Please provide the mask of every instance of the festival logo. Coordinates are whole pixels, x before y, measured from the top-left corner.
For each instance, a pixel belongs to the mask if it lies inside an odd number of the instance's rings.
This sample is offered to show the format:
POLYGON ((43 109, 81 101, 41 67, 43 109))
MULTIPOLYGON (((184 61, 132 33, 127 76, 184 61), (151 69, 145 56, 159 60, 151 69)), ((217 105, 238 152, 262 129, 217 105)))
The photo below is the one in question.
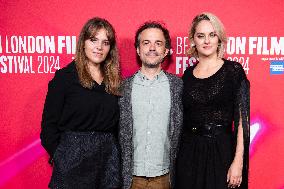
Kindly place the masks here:
POLYGON ((37 73, 42 74, 55 73, 55 71, 61 68, 60 61, 60 54, 73 55, 75 54, 76 46, 76 36, 0 36, 0 74, 18 74, 16 73, 24 74, 33 74, 37 73))
POLYGON ((277 74, 275 75, 282 74, 284 73, 284 61, 271 61, 270 64, 270 74, 272 75, 277 74))
MULTIPOLYGON (((283 72, 284 50, 284 37, 228 37, 226 49, 225 58, 229 60, 239 62, 243 67, 246 74, 249 74, 251 67, 250 59, 253 57, 260 60, 252 63, 255 64, 267 61, 272 61, 271 64, 270 70, 273 69, 273 73, 272 71, 271 74, 282 74, 283 72)), ((176 69, 176 74, 182 74, 188 66, 191 66, 197 62, 195 58, 187 56, 186 52, 189 47, 189 42, 188 37, 176 37, 176 46, 175 53, 176 57, 175 61, 176 69)))

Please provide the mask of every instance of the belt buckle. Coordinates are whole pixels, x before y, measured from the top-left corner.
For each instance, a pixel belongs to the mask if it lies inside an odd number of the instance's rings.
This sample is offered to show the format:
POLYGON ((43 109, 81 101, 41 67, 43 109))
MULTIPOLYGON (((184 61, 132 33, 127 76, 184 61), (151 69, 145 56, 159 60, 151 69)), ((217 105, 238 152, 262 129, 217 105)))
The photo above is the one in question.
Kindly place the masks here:
POLYGON ((213 123, 207 123, 209 124, 205 124, 206 132, 205 136, 212 138, 215 138, 215 128, 213 123))

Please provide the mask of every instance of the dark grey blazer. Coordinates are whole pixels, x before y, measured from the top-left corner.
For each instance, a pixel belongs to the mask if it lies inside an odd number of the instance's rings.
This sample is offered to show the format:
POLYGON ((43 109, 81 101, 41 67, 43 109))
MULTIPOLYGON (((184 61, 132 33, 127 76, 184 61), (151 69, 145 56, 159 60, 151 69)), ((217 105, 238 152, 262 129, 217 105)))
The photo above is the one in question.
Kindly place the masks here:
MULTIPOLYGON (((130 77, 125 80, 122 86, 122 96, 119 102, 120 106, 120 110, 119 141, 121 146, 122 166, 123 185, 123 189, 129 189, 132 183, 133 169, 133 152, 134 152, 132 136, 133 136, 133 122, 132 111, 131 96, 134 75, 130 77)), ((171 102, 169 126, 169 130, 170 136, 169 135, 170 145, 170 182, 172 188, 174 186, 175 166, 176 159, 180 137, 181 130, 183 121, 182 100, 182 89, 183 87, 182 80, 176 76, 172 74, 165 72, 166 75, 169 81, 170 89, 171 102)))

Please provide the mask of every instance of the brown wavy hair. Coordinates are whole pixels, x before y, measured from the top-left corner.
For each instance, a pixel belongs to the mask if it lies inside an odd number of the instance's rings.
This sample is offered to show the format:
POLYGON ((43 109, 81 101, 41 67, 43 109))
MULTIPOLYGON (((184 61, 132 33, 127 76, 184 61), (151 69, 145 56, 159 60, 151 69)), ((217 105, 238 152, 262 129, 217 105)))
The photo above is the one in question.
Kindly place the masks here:
POLYGON ((107 37, 110 43, 110 50, 104 62, 100 66, 104 79, 105 88, 108 93, 116 95, 120 95, 119 89, 121 82, 121 75, 119 63, 119 55, 117 46, 116 41, 115 31, 112 25, 106 20, 98 17, 94 17, 87 21, 81 30, 77 44, 76 50, 75 61, 76 67, 78 74, 79 80, 81 85, 86 88, 91 89, 95 84, 91 76, 88 66, 88 59, 84 51, 85 41, 95 36, 100 29, 106 29, 107 37))

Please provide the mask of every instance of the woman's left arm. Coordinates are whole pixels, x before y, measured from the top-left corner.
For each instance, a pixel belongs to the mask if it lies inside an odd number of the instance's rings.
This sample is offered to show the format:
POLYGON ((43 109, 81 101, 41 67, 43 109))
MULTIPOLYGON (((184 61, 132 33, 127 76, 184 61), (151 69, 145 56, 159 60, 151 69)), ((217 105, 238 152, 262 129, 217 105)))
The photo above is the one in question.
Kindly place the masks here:
POLYGON ((229 169, 227 174, 227 178, 228 186, 232 188, 234 188, 237 186, 239 187, 242 181, 243 160, 244 151, 244 147, 243 132, 242 123, 241 119, 240 119, 237 136, 237 142, 235 154, 233 161, 229 169))
POLYGON ((234 72, 233 76, 234 92, 235 95, 234 100, 234 144, 235 152, 233 160, 231 165, 228 171, 227 176, 228 186, 232 188, 239 187, 242 183, 247 189, 248 185, 248 180, 249 158, 249 154, 250 132, 250 84, 248 80, 241 64, 236 62, 232 65, 234 65, 234 72))

